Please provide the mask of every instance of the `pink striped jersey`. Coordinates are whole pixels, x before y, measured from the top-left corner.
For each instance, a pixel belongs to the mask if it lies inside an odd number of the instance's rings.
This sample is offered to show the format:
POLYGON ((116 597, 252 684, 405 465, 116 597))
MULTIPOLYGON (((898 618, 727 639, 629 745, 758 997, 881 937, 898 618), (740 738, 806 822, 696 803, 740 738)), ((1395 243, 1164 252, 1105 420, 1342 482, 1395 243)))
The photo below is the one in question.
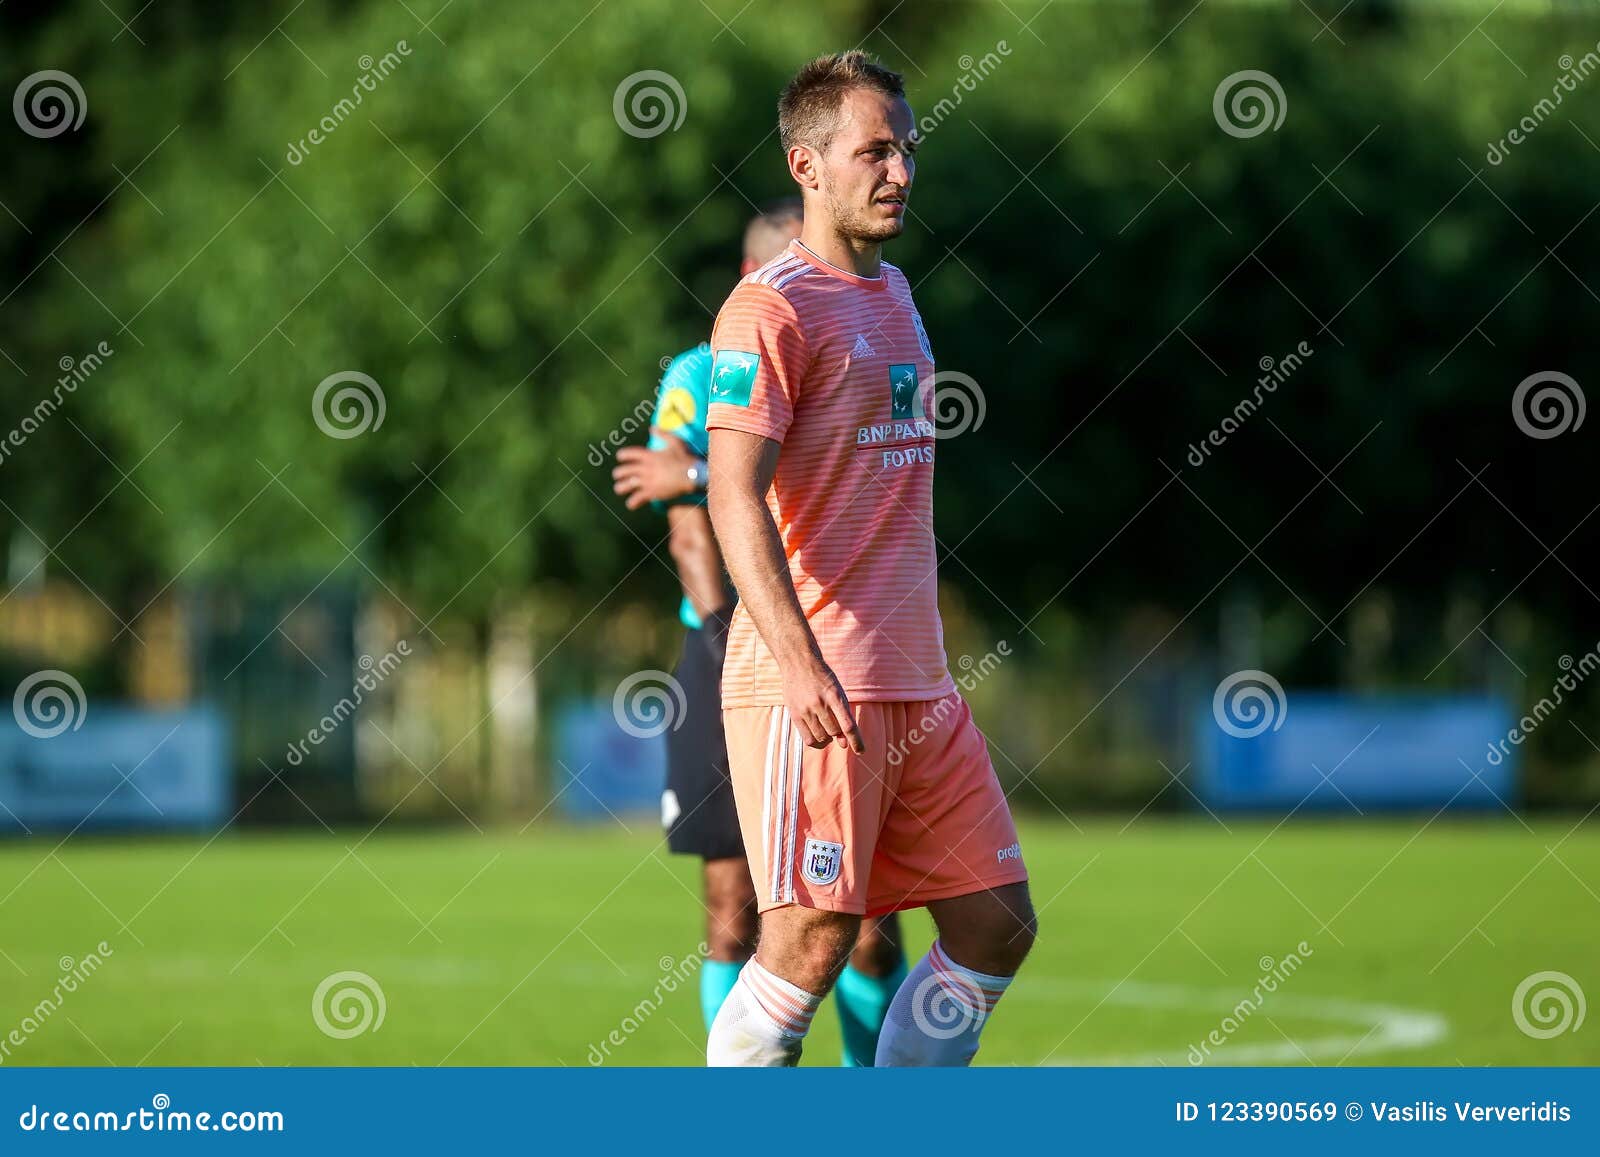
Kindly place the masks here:
MULTIPOLYGON (((936 700, 955 690, 947 665, 937 601, 937 563, 932 517, 934 451, 932 351, 903 273, 885 262, 878 278, 860 277, 830 265, 796 240, 785 252, 738 283, 719 313, 712 336, 712 378, 706 428, 734 429, 782 443, 767 503, 779 533, 801 608, 829 666, 854 701, 936 700)), ((730 627, 722 687, 724 708, 782 703, 781 676, 770 652, 741 602, 730 627)))

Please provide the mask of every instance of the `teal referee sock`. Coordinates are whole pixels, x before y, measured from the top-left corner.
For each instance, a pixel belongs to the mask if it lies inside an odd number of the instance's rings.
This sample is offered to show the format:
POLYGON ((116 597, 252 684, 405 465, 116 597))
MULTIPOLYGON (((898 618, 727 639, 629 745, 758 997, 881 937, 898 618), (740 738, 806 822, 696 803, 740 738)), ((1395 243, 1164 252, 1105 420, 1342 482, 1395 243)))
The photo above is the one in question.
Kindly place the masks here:
POLYGON ((834 990, 840 1016, 843 1042, 842 1063, 844 1067, 872 1067, 884 1019, 896 993, 908 974, 907 965, 903 954, 896 967, 888 976, 881 978, 869 977, 848 964, 841 974, 834 990))
POLYGON ((704 1020, 708 1034, 723 1003, 737 982, 742 968, 742 963, 725 962, 708 959, 701 965, 700 992, 704 1020))

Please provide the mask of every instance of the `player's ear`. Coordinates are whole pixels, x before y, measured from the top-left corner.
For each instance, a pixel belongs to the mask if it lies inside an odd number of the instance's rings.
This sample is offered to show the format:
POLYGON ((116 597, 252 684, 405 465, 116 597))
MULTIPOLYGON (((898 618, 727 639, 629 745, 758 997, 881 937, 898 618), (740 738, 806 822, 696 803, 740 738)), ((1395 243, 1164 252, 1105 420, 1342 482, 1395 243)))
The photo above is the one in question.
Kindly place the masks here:
POLYGON ((818 188, 820 179, 819 170, 820 159, 809 145, 797 144, 788 149, 787 160, 791 176, 802 188, 814 190, 818 188))

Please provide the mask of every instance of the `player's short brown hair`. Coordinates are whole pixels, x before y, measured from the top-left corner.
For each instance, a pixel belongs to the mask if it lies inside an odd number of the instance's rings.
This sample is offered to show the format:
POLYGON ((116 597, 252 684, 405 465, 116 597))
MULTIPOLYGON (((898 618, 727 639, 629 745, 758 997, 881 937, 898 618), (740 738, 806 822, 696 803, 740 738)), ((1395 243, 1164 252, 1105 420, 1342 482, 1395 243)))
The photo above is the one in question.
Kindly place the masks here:
POLYGON ((802 67, 784 89, 779 102, 779 127, 781 143, 785 151, 798 143, 825 150, 838 128, 838 115, 845 93, 856 88, 864 88, 892 97, 904 97, 903 76, 876 63, 865 51, 851 50, 816 58, 802 67))

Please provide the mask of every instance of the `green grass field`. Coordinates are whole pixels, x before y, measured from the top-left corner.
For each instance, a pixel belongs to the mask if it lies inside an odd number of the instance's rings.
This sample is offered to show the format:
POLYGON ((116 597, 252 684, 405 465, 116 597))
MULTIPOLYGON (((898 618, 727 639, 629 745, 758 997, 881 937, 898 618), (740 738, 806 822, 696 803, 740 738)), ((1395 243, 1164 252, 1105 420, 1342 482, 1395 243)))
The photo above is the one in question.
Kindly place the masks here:
MULTIPOLYGON (((633 829, 540 827, 523 834, 228 834, 214 841, 73 838, 56 852, 45 835, 0 846, 0 1042, 14 1029, 5 1065, 492 1064, 589 1065, 604 1047, 607 1065, 699 1064, 702 1037, 695 980, 661 982, 700 940, 696 862, 667 856, 646 820, 633 829), (313 1020, 312 995, 324 977, 348 969, 371 975, 387 1004, 382 1027, 345 1040, 328 1037, 313 1020), (39 1022, 35 1008, 54 991, 65 956, 80 961, 104 939, 112 954, 39 1022)), ((1176 1063, 1305 940, 1308 949, 1296 971, 1241 1019, 1213 1063, 1550 1065, 1600 1064, 1600 1022, 1540 1040, 1521 1032, 1512 1015, 1512 994, 1530 973, 1558 970, 1600 998, 1600 820, 1468 821, 1418 818, 1378 822, 1297 822, 1162 820, 1026 823, 1022 834, 1043 930, 1036 952, 986 1032, 981 1064, 1176 1063)), ((838 1037, 831 1009, 822 1010, 805 1061, 834 1064, 838 1037)), ((918 952, 930 933, 925 915, 908 914, 907 931, 918 952)))

